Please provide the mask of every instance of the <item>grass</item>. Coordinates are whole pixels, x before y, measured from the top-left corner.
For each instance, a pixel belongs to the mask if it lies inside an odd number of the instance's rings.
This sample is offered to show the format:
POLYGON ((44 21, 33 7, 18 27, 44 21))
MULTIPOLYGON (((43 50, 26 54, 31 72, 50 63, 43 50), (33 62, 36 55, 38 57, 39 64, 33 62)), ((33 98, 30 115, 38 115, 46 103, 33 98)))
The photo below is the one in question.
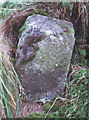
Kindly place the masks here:
POLYGON ((0 93, 1 101, 3 104, 5 108, 5 113, 6 117, 10 118, 17 117, 18 113, 19 105, 19 94, 21 93, 18 91, 23 89, 17 74, 11 62, 10 61, 5 59, 4 56, 2 56, 1 61, 1 81, 0 86, 1 84, 1 89, 0 93))

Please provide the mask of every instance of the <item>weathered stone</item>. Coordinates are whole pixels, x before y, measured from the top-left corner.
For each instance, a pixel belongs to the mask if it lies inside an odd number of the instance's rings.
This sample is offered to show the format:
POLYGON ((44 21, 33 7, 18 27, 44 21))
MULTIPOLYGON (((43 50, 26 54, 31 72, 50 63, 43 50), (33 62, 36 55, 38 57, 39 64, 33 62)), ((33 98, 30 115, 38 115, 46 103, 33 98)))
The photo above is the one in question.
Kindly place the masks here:
POLYGON ((26 29, 23 32, 19 40, 19 42, 17 52, 17 56, 15 66, 16 69, 25 90, 30 100, 34 100, 37 99, 42 100, 42 99, 46 100, 50 100, 52 99, 60 93, 64 89, 69 68, 71 58, 74 44, 75 41, 74 36, 74 30, 72 24, 72 23, 64 21, 57 19, 53 19, 45 16, 39 15, 34 15, 36 16, 31 16, 27 18, 25 25, 26 25, 26 29))

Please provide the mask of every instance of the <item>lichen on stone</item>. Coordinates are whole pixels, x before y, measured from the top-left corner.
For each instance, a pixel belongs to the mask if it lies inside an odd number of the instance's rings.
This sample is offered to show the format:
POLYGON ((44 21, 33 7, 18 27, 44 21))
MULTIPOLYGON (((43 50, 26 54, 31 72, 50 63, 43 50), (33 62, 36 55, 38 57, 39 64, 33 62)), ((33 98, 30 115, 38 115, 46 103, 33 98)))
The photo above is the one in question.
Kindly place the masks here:
POLYGON ((20 76, 22 83, 28 96, 30 100, 34 100, 38 99, 41 100, 45 99, 46 100, 50 100, 56 96, 57 96, 57 94, 61 93, 65 86, 71 58, 74 44, 75 41, 74 36, 74 32, 72 23, 66 22, 68 21, 64 21, 57 19, 49 18, 49 17, 37 14, 36 15, 28 17, 25 23, 26 27, 25 31, 23 31, 19 41, 17 52, 19 55, 19 56, 16 60, 15 67, 20 76), (72 29, 72 33, 71 31, 72 29))

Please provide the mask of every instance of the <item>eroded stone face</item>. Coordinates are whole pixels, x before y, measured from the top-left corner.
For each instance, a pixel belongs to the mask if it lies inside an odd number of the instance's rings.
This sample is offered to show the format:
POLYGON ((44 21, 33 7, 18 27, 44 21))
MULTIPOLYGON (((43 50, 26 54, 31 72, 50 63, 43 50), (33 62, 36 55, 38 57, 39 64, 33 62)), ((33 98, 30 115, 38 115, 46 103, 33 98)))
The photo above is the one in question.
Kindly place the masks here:
POLYGON ((53 99, 56 96, 64 89, 69 68, 70 62, 71 57, 75 40, 74 37, 74 32, 73 28, 72 23, 67 22, 56 19, 49 18, 45 16, 39 15, 34 15, 36 16, 32 16, 28 17, 25 24, 26 24, 26 28, 23 32, 19 41, 17 52, 17 56, 16 60, 15 67, 22 83, 29 98, 29 100, 33 100, 37 99, 42 100, 42 99, 49 100, 53 99))

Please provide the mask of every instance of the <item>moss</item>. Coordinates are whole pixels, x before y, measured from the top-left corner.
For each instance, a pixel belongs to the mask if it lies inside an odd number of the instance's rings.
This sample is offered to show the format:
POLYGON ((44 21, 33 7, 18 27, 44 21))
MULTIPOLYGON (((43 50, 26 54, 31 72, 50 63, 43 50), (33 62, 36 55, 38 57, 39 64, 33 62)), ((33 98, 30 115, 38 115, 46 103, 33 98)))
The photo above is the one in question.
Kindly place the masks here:
POLYGON ((67 32, 71 34, 73 33, 73 30, 71 29, 67 32))
POLYGON ((48 15, 45 11, 39 10, 36 12, 41 15, 48 16, 48 15))
POLYGON ((29 33, 29 31, 26 31, 26 33, 29 33))
POLYGON ((46 38, 46 34, 43 34, 42 36, 42 40, 46 38))
POLYGON ((48 16, 48 15, 45 11, 41 10, 37 10, 37 12, 35 9, 29 13, 30 16, 33 15, 37 14, 36 13, 41 15, 48 16))
POLYGON ((25 118, 44 118, 46 114, 44 113, 33 113, 29 115, 25 118))
POLYGON ((39 48, 38 46, 35 50, 36 53, 39 49, 39 48))
POLYGON ((62 36, 67 32, 62 32, 61 34, 62 36))
MULTIPOLYGON (((63 26, 65 25, 59 25, 63 28, 67 28, 68 29, 68 33, 72 34, 73 32, 73 30, 67 25, 63 26)), ((63 35, 67 32, 64 32, 60 35, 63 35)))
POLYGON ((22 33, 26 28, 25 24, 24 24, 19 31, 19 38, 20 38, 22 33))
POLYGON ((15 58, 11 57, 10 56, 10 60, 13 64, 15 62, 15 58))
POLYGON ((29 16, 36 14, 36 10, 35 9, 29 13, 29 16))
POLYGON ((24 24, 19 31, 21 34, 26 28, 25 24, 24 24))
POLYGON ((68 28, 68 33, 72 34, 73 32, 73 30, 67 25, 64 26, 67 28, 68 28))
POLYGON ((35 50, 36 53, 39 49, 39 47, 34 48, 36 47, 34 45, 30 43, 29 45, 33 47, 35 50))
MULTIPOLYGON (((26 118, 36 118, 34 119, 39 118, 43 120, 45 118, 46 114, 47 113, 41 113, 37 112, 39 113, 35 112, 25 117, 26 118)), ((56 115, 51 113, 50 113, 47 118, 46 120, 49 120, 49 118, 56 118, 56 115)))
MULTIPOLYGON (((51 107, 53 102, 48 102, 44 105, 43 106, 43 110, 47 112, 50 108, 51 107)), ((51 112, 54 112, 58 110, 59 108, 59 106, 57 102, 56 102, 51 110, 51 112)))

